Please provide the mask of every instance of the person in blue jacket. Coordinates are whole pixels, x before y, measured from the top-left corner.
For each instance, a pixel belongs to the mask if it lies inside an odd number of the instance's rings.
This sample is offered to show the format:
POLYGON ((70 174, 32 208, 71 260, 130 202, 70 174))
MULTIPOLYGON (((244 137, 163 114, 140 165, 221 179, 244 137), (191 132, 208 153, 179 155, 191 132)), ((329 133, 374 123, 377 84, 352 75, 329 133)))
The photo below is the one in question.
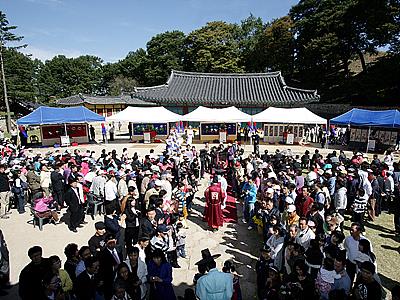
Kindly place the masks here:
POLYGON ((242 220, 244 224, 248 222, 250 223, 248 228, 251 230, 253 226, 252 225, 252 218, 254 214, 254 210, 256 201, 257 191, 257 187, 253 180, 252 180, 251 176, 248 176, 247 182, 243 185, 243 193, 244 197, 243 216, 243 220, 242 220))
POLYGON ((172 283, 172 266, 167 262, 164 254, 161 249, 155 249, 152 255, 152 259, 148 263, 148 281, 150 285, 150 300, 162 299, 165 300, 175 300, 176 298, 173 288, 172 283))

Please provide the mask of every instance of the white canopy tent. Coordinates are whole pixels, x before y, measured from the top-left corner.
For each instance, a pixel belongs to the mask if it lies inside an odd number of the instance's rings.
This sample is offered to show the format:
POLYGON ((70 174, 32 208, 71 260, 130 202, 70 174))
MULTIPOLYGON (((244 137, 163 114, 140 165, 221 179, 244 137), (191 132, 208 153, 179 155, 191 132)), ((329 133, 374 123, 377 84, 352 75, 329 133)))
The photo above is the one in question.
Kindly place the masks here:
POLYGON ((251 116, 241 111, 237 108, 233 106, 225 108, 209 108, 200 106, 193 111, 181 117, 181 121, 200 122, 210 122, 225 123, 229 123, 246 122, 251 121, 251 116))
POLYGON ((112 116, 107 117, 107 121, 128 121, 134 123, 152 124, 159 123, 166 123, 175 122, 180 120, 182 116, 178 114, 174 113, 163 107, 134 107, 128 106, 127 108, 120 112, 112 116))
POLYGON ((265 110, 259 113, 252 116, 253 122, 270 123, 296 124, 326 124, 327 120, 318 116, 310 111, 306 108, 280 108, 270 107, 265 110))

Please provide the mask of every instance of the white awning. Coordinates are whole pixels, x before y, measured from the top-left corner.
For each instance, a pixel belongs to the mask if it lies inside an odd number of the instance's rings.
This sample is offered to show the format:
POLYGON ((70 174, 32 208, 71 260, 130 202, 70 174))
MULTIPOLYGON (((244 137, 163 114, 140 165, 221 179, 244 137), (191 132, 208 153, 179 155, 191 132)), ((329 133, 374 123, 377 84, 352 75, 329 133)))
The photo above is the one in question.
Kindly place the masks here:
POLYGON ((225 108, 210 108, 199 106, 198 108, 191 112, 181 117, 181 121, 202 122, 208 122, 229 123, 246 122, 251 121, 251 116, 241 111, 237 108, 233 106, 225 108))
POLYGON ((182 116, 178 114, 174 113, 163 107, 134 107, 128 106, 127 108, 120 112, 112 116, 105 118, 109 121, 128 121, 134 123, 144 123, 148 124, 165 123, 175 122, 180 120, 182 116))
POLYGON ((276 123, 299 124, 326 124, 327 120, 318 116, 310 111, 306 108, 280 108, 270 107, 265 110, 259 113, 252 116, 252 120, 255 122, 266 123, 276 123))

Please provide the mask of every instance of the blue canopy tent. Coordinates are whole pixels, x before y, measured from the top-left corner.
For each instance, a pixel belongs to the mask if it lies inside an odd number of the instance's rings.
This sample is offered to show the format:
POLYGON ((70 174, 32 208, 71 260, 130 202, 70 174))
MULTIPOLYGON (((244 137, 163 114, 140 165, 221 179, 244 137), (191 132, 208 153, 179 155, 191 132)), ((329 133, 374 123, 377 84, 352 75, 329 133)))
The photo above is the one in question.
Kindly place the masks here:
POLYGON ((41 125, 42 144, 45 145, 45 144, 49 145, 57 143, 60 139, 62 140, 64 136, 61 135, 60 125, 64 125, 64 132, 65 136, 68 136, 68 131, 72 137, 75 137, 75 141, 80 142, 88 142, 88 130, 87 125, 82 126, 78 124, 86 124, 92 122, 105 122, 105 117, 101 116, 82 106, 75 107, 61 108, 49 107, 45 106, 41 106, 31 113, 17 120, 17 125, 41 125), (74 125, 68 125, 68 129, 66 124, 72 124, 74 125))
POLYGON ((361 126, 370 127, 393 128, 400 128, 400 112, 397 110, 392 110, 374 111, 355 108, 337 117, 330 120, 330 124, 344 125, 361 126))
POLYGON ((95 122, 105 122, 105 117, 101 116, 82 106, 65 108, 60 108, 41 106, 28 115, 17 120, 17 125, 35 125, 58 124, 84 123, 95 122))
POLYGON ((368 151, 370 138, 371 127, 388 128, 400 128, 400 112, 397 110, 389 110, 375 111, 355 108, 337 117, 330 120, 330 124, 341 125, 346 125, 362 127, 368 127, 367 148, 366 150, 368 151))

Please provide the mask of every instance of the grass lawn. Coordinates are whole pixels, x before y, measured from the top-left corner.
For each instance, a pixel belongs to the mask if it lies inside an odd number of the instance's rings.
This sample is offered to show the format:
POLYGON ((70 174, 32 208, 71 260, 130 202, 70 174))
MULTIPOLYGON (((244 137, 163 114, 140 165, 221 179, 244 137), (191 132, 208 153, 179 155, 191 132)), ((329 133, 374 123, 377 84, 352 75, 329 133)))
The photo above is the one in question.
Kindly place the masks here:
MULTIPOLYGON (((393 219, 393 214, 382 213, 374 222, 369 222, 365 224, 366 236, 371 242, 373 247, 373 251, 377 258, 378 271, 383 285, 385 289, 390 290, 396 284, 400 284, 400 237, 395 235, 393 219)), ((350 221, 346 221, 345 225, 345 236, 349 235, 349 227, 351 223, 350 221)), ((390 300, 390 297, 386 298, 390 300)))

